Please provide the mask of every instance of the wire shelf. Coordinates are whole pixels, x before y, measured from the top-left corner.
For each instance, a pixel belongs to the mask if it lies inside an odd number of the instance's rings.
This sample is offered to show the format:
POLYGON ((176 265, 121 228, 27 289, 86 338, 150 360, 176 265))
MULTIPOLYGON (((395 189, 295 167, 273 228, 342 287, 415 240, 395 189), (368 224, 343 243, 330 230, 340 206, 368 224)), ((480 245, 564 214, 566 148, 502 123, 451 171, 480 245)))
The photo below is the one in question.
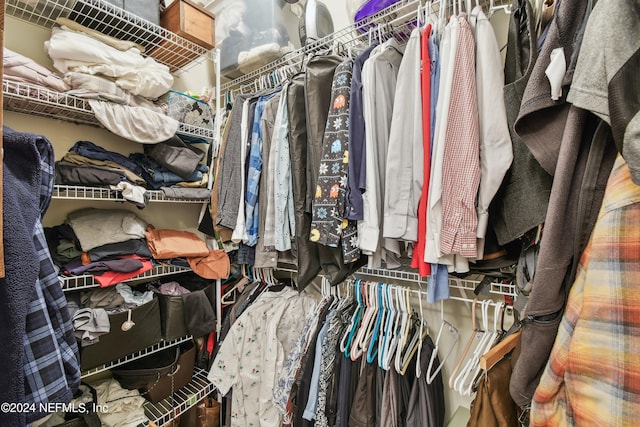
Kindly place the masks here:
MULTIPOLYGON (((65 120, 73 123, 89 125, 99 127, 103 127, 96 118, 87 99, 61 92, 52 91, 40 86, 19 82, 3 80, 3 104, 5 109, 15 112, 43 117, 65 120)), ((180 123, 177 133, 204 139, 211 141, 214 137, 214 130, 180 123)))
POLYGON ((207 372, 196 367, 191 381, 186 385, 175 392, 173 396, 156 403, 147 402, 144 406, 146 416, 159 427, 163 426, 167 424, 195 405, 210 394, 214 390, 214 386, 207 378, 207 372))
POLYGON ((340 45, 347 49, 367 40, 369 29, 380 28, 380 34, 388 35, 392 33, 408 38, 410 30, 415 26, 416 11, 422 0, 403 0, 392 5, 376 14, 364 19, 324 37, 285 55, 281 58, 253 71, 226 83, 221 86, 221 92, 238 89, 242 90, 242 86, 252 83, 259 77, 266 75, 282 67, 295 67, 299 69, 304 59, 308 55, 329 49, 335 45, 340 45), (385 29, 381 28, 384 23, 385 29))
MULTIPOLYGON (((422 284, 426 287, 427 281, 427 277, 421 277, 417 272, 409 270, 407 266, 404 266, 399 269, 392 270, 388 269, 376 269, 362 268, 355 273, 357 275, 362 275, 422 284)), ((472 275, 462 278, 449 276, 449 287, 452 289, 474 292, 483 279, 483 275, 472 275)), ((511 283, 503 283, 491 282, 489 289, 490 294, 502 295, 512 297, 516 297, 515 284, 511 283)))
MULTIPOLYGON (((52 195, 53 199, 77 200, 112 201, 124 202, 126 201, 123 197, 121 191, 114 190, 104 187, 91 187, 63 185, 55 185, 52 195)), ((147 194, 150 202, 185 203, 194 203, 201 204, 206 202, 210 199, 176 199, 165 196, 161 190, 147 190, 147 194)))
POLYGON ((132 361, 163 350, 183 343, 191 340, 193 336, 184 336, 168 341, 163 340, 153 345, 121 358, 112 361, 104 365, 82 372, 80 377, 86 378, 132 361))
MULTIPOLYGON (((62 283, 63 291, 75 291, 99 287, 99 283, 95 280, 93 275, 81 275, 77 276, 61 276, 60 279, 62 283)), ((187 267, 168 265, 160 265, 151 270, 121 282, 130 282, 143 279, 149 279, 169 275, 191 271, 191 269, 187 267)))
POLYGON ((167 66, 172 73, 180 73, 205 60, 214 61, 212 51, 191 41, 103 0, 6 0, 6 14, 45 28, 53 27, 58 17, 64 17, 113 37, 137 43, 145 48, 144 55, 152 57, 158 62, 167 66))

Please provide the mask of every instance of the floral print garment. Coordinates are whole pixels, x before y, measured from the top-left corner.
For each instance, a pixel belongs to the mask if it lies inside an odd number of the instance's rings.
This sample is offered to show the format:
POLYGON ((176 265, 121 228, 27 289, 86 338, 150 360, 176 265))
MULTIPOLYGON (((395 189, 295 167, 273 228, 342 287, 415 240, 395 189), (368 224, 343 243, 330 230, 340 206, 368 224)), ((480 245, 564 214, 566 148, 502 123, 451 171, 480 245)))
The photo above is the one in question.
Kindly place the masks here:
POLYGON ((315 299, 305 296, 301 296, 292 288, 286 288, 279 292, 265 292, 234 322, 222 344, 207 378, 225 395, 233 388, 232 398, 231 427, 279 427, 281 423, 281 414, 273 404, 271 398, 277 375, 283 367, 285 357, 293 346, 303 327, 306 314, 315 308, 315 299))

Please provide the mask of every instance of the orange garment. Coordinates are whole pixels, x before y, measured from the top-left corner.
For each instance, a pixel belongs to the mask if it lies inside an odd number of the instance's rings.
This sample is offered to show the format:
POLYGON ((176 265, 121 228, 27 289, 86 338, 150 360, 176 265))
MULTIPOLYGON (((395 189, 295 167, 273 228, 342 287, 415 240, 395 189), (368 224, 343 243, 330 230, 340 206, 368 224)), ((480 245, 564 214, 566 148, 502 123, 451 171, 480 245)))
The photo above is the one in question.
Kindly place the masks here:
POLYGON ((205 242, 192 232, 169 229, 165 229, 157 230, 153 225, 149 224, 145 233, 148 247, 154 259, 167 259, 179 257, 205 257, 210 254, 205 242))

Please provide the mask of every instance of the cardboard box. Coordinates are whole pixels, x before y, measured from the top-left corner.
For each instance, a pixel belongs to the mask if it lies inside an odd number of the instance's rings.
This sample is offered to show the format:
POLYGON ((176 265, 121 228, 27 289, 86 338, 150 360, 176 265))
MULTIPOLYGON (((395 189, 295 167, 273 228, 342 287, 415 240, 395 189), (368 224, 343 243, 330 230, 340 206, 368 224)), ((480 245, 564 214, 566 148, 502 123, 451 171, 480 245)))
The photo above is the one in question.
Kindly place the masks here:
POLYGON ((215 18, 213 14, 188 0, 174 0, 165 10, 161 15, 160 20, 161 26, 199 45, 208 49, 213 49, 215 45, 215 18))

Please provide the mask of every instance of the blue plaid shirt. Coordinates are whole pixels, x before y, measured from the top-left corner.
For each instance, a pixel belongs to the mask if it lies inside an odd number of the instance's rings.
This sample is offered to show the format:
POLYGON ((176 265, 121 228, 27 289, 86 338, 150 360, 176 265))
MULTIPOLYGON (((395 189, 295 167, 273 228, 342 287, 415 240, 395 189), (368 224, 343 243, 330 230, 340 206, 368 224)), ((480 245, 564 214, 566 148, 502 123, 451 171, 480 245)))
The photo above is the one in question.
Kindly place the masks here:
MULTIPOLYGON (((26 320, 26 333, 23 340, 24 348, 24 370, 25 402, 38 404, 52 402, 69 402, 80 383, 79 353, 70 316, 67 307, 67 302, 49 252, 40 218, 35 223, 33 240, 39 263, 39 275, 34 285, 32 298, 28 308, 26 320)), ((44 215, 50 203, 54 182, 54 158, 52 146, 46 138, 39 136, 35 138, 36 148, 40 155, 39 163, 41 176, 40 193, 40 215, 44 215)), ((38 412, 28 412, 26 419, 27 423, 34 421, 46 415, 38 412)))
POLYGON ((245 223, 248 237, 247 246, 253 246, 257 245, 259 224, 258 195, 260 178, 263 164, 262 156, 263 140, 262 132, 260 124, 263 112, 268 100, 274 96, 279 92, 280 87, 272 93, 259 97, 255 109, 254 119, 252 125, 252 134, 246 185, 245 202, 245 223))

